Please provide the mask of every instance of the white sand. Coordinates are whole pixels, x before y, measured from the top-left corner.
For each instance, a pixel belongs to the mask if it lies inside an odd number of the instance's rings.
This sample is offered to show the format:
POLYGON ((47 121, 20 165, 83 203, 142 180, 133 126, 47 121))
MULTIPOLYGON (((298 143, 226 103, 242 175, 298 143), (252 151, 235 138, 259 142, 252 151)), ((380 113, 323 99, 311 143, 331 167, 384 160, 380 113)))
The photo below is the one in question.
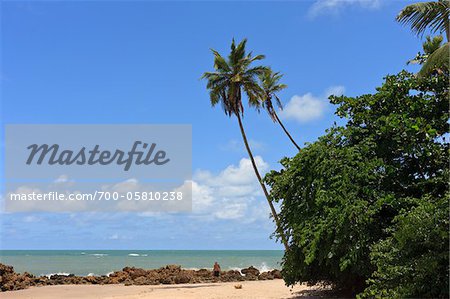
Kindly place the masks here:
POLYGON ((166 299, 174 299, 178 298, 183 299, 248 299, 281 299, 296 298, 301 295, 303 290, 311 290, 315 288, 302 285, 295 286, 292 290, 284 285, 284 281, 280 279, 275 280, 261 281, 251 281, 224 283, 189 284, 169 285, 143 286, 105 285, 61 285, 55 286, 35 287, 23 290, 6 292, 0 293, 0 298, 5 299, 107 299, 141 299, 145 298, 166 299), (233 286, 242 284, 242 289, 237 289, 233 286))

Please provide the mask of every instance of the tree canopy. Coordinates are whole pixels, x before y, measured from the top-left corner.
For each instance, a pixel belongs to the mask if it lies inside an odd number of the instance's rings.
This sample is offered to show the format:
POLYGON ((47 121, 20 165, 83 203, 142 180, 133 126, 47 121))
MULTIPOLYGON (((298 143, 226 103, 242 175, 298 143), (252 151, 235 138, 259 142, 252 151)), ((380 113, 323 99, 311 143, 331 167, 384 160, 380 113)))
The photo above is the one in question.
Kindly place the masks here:
POLYGON ((220 102, 226 115, 230 116, 235 115, 242 115, 244 111, 242 100, 242 91, 247 95, 249 105, 258 108, 261 104, 260 99, 263 95, 263 91, 258 82, 258 76, 263 74, 269 69, 264 66, 253 66, 254 62, 264 59, 265 55, 257 55, 253 56, 251 52, 249 53, 246 52, 246 46, 247 40, 245 39, 236 45, 234 38, 231 45, 230 53, 227 59, 220 55, 218 51, 212 49, 214 56, 214 72, 205 72, 202 77, 207 80, 207 88, 210 93, 210 100, 213 107, 220 102))
POLYGON ((382 86, 375 93, 354 97, 341 96, 329 98, 337 107, 336 114, 347 120, 347 125, 330 127, 325 136, 303 148, 295 157, 282 159, 283 170, 270 172, 265 179, 271 187, 271 195, 281 202, 280 222, 290 239, 290 250, 286 252, 283 261, 283 274, 287 284, 299 282, 315 283, 321 281, 327 282, 342 290, 356 294, 365 291, 361 296, 372 297, 428 297, 448 296, 448 170, 449 160, 448 125, 449 89, 446 75, 419 78, 403 70, 400 74, 387 76, 382 86))

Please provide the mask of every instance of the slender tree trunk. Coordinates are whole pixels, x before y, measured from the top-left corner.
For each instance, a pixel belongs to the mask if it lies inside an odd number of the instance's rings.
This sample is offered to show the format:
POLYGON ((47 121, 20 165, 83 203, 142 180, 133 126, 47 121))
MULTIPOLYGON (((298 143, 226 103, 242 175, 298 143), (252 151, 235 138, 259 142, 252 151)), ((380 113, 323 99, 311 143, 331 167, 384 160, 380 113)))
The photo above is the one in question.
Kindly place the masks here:
POLYGON ((450 42, 450 26, 446 26, 446 32, 447 42, 450 42))
POLYGON ((241 117, 238 112, 236 115, 238 119, 239 124, 242 136, 249 156, 255 173, 259 182, 270 207, 273 216, 277 227, 277 230, 280 235, 286 251, 290 248, 289 247, 286 236, 283 230, 282 230, 278 216, 272 202, 270 198, 270 196, 262 179, 257 168, 253 155, 249 146, 243 126, 241 118, 241 117))
POLYGON ((291 141, 295 146, 298 150, 299 152, 301 149, 297 143, 295 141, 287 130, 282 123, 275 111, 274 110, 274 114, 278 123, 279 123, 282 128, 291 141))

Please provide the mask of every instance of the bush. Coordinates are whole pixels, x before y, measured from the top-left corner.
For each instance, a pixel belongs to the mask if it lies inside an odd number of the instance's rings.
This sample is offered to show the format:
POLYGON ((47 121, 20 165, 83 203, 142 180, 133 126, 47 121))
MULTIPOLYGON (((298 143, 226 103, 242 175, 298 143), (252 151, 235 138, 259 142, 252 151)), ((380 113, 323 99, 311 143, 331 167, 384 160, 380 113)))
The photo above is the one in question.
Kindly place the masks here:
POLYGON ((377 268, 369 282, 369 286, 363 293, 362 298, 406 298, 416 297, 418 293, 421 297, 432 298, 444 298, 449 296, 449 237, 448 233, 449 221, 449 204, 448 195, 435 202, 431 199, 425 198, 418 202, 418 206, 397 216, 395 220, 396 224, 393 229, 391 236, 375 245, 371 254, 372 260, 377 268))
POLYGON ((422 259, 423 255, 421 250, 426 234, 437 235, 448 231, 448 227, 442 226, 434 231, 429 222, 415 223, 427 211, 439 209, 439 216, 446 214, 442 203, 447 200, 448 184, 449 143, 444 139, 448 134, 448 81, 446 75, 430 78, 418 78, 408 72, 403 71, 397 75, 386 77, 385 83, 375 93, 356 97, 330 97, 332 103, 337 104, 337 115, 349 120, 344 127, 334 127, 328 130, 326 135, 303 149, 295 157, 282 159, 283 170, 270 172, 265 179, 271 187, 271 196, 281 203, 280 220, 290 239, 290 250, 285 253, 283 264, 283 275, 288 285, 298 282, 314 283, 322 281, 353 294, 361 292, 368 287, 365 296, 388 294, 392 295, 421 297, 430 294, 441 294, 448 284, 444 283, 448 273, 445 267, 431 266, 443 263, 444 238, 434 238, 436 245, 430 249, 427 264, 422 259), (433 284, 421 285, 430 276, 440 278, 433 284), (410 257, 418 263, 413 268, 403 265, 410 257), (407 235, 412 229, 425 231, 422 236, 407 235), (397 267, 403 268, 397 277, 390 272, 397 267), (409 281, 414 288, 406 286, 405 281, 409 281))

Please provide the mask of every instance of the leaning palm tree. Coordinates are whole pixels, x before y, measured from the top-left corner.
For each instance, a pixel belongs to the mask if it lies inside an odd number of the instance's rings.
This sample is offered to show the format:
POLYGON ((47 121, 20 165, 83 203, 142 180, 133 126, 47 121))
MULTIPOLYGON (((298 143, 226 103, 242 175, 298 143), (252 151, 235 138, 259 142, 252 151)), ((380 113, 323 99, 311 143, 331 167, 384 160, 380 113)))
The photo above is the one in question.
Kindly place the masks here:
POLYGON ((207 80, 207 88, 210 93, 210 98, 212 107, 220 103, 226 115, 230 117, 234 115, 237 118, 244 143, 252 164, 254 171, 269 205, 279 233, 286 250, 288 250, 288 243, 272 201, 256 165, 255 161, 246 136, 242 121, 243 111, 242 94, 245 93, 251 106, 259 108, 260 104, 259 100, 263 93, 263 89, 258 85, 257 77, 267 71, 267 67, 261 66, 251 66, 256 61, 264 59, 263 55, 252 56, 251 52, 247 54, 245 49, 246 43, 246 39, 242 40, 237 46, 233 38, 231 46, 231 51, 227 59, 221 56, 217 51, 213 50, 214 58, 214 72, 205 72, 202 77, 207 80))
POLYGON ((447 39, 447 43, 429 55, 422 68, 418 76, 425 76, 431 73, 433 70, 440 69, 448 70, 449 58, 449 47, 448 43, 450 39, 450 25, 449 21, 450 13, 450 0, 439 0, 437 1, 423 2, 412 4, 407 6, 397 15, 396 20, 401 23, 410 25, 413 32, 421 36, 428 30, 429 30, 433 33, 437 32, 446 34, 447 39))
POLYGON ((273 105, 272 100, 274 100, 279 108, 282 109, 282 105, 281 101, 278 96, 277 93, 287 87, 287 85, 279 83, 279 82, 283 75, 278 72, 273 72, 270 68, 267 71, 259 75, 259 78, 261 82, 261 86, 264 92, 261 99, 262 105, 266 110, 273 121, 277 123, 281 126, 285 133, 297 149, 300 151, 300 148, 287 130, 279 118, 273 105))

